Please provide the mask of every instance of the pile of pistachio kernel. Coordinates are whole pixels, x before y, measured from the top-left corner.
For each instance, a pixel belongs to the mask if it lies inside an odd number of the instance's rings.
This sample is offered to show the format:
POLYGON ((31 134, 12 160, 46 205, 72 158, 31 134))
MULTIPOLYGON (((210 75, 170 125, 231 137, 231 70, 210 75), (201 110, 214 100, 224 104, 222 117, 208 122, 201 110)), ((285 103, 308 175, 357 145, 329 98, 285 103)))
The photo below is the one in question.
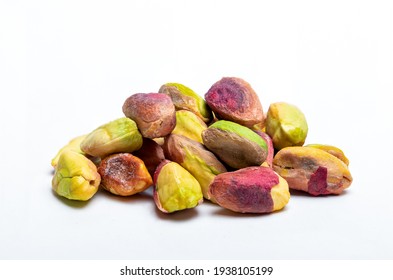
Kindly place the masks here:
POLYGON ((161 86, 157 93, 136 93, 127 98, 122 107, 123 117, 102 125, 88 134, 75 138, 60 150, 52 161, 55 171, 52 183, 53 190, 59 195, 69 199, 86 201, 92 198, 99 188, 120 196, 130 196, 153 187, 153 198, 158 209, 165 213, 169 213, 195 207, 206 200, 233 211, 243 213, 268 213, 282 209, 290 199, 289 189, 304 191, 314 196, 340 194, 351 185, 352 178, 348 168, 349 162, 342 151, 335 146, 316 144, 304 145, 308 130, 306 118, 299 108, 285 102, 272 103, 265 115, 259 97, 247 82, 239 78, 225 77, 213 84, 203 98, 186 86, 176 83, 168 83, 161 86))

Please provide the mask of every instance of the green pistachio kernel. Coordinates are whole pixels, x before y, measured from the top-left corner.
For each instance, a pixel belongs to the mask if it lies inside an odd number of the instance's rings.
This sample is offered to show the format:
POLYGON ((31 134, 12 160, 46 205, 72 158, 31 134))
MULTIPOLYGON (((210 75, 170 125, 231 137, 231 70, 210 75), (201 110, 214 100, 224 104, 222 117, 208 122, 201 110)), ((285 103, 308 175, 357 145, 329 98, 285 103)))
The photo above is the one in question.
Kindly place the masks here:
POLYGON ((141 148, 143 141, 142 137, 135 122, 129 118, 123 117, 103 125, 99 127, 85 137, 81 144, 81 150, 87 154, 102 158, 110 154, 124 152, 128 152, 130 153, 141 148))

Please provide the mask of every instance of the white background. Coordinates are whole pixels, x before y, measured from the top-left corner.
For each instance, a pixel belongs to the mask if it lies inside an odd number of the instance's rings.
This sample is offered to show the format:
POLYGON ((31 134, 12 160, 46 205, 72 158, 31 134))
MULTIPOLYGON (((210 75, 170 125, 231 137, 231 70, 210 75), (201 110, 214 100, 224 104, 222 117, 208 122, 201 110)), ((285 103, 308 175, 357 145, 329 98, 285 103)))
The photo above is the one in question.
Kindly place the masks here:
POLYGON ((393 198, 392 167, 393 19, 392 1, 104 1, 6 1, 0 0, 0 259, 393 259, 393 198), (87 133, 102 124, 122 116, 121 105, 129 95, 139 92, 155 92, 165 82, 180 82, 190 87, 203 96, 212 84, 224 76, 238 76, 248 81, 259 95, 266 112, 271 102, 285 101, 298 105, 306 115, 309 126, 308 143, 327 143, 342 148, 351 162, 350 167, 354 180, 352 186, 341 196, 317 197, 295 194, 283 211, 267 215, 244 215, 232 213, 207 202, 193 210, 167 215, 157 212, 150 192, 123 199, 101 191, 88 203, 70 201, 57 197, 51 190, 52 169, 49 162, 59 149, 73 137, 87 133))

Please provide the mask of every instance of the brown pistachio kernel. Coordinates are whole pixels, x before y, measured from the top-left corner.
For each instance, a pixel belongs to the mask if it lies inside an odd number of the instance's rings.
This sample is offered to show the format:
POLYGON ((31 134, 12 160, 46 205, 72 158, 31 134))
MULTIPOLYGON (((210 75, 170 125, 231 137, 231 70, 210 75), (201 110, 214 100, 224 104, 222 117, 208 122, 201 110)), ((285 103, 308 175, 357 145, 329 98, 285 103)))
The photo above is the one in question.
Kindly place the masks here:
POLYGON ((170 97, 168 95, 161 93, 138 93, 127 98, 123 105, 123 112, 125 116, 135 121, 140 131, 144 137, 152 139, 154 138, 163 137, 171 133, 176 124, 175 108, 170 97))
POLYGON ((176 112, 176 126, 172 132, 172 134, 176 134, 185 136, 193 140, 203 143, 202 137, 201 135, 204 130, 207 129, 207 126, 198 116, 191 112, 186 110, 180 110, 176 112))
POLYGON ((129 196, 143 191, 152 185, 152 179, 143 161, 140 159, 128 153, 120 153, 111 155, 103 159, 98 167, 98 171, 101 176, 101 184, 104 189, 114 194, 122 196, 129 196))
POLYGON ((334 146, 329 145, 317 144, 309 144, 305 146, 308 147, 312 147, 320 149, 325 151, 335 156, 341 160, 347 165, 349 165, 349 161, 342 150, 334 146))
POLYGON ((349 187, 352 181, 352 177, 348 169, 347 165, 336 157, 320 149, 309 147, 288 147, 279 151, 274 158, 273 163, 273 169, 288 182, 290 188, 307 192, 315 196, 333 194, 341 194, 345 189, 349 187))
POLYGON ((207 105, 204 99, 197 94, 189 88, 181 84, 177 83, 166 83, 160 87, 159 92, 162 93, 168 94, 171 98, 175 106, 176 110, 187 110, 192 112, 200 118, 205 122, 209 122, 212 117, 212 113, 210 109, 207 105))
POLYGON ((208 195, 208 187, 216 175, 227 171, 224 165, 216 158, 214 154, 206 149, 203 145, 196 141, 180 135, 172 134, 167 137, 163 146, 164 152, 167 159, 178 163, 191 173, 198 181, 202 189, 203 194, 206 199, 211 199, 208 195))
POLYGON ((259 166, 266 160, 268 151, 266 143, 260 136, 250 129, 241 125, 230 121, 220 120, 211 125, 210 127, 202 132, 203 141, 206 147, 220 158, 224 162, 233 168, 237 169, 252 166, 259 166))
POLYGON ((162 148, 158 143, 153 140, 148 138, 144 138, 143 140, 143 144, 141 148, 135 152, 133 152, 133 155, 141 159, 144 163, 149 172, 149 174, 153 177, 156 168, 165 158, 164 153, 162 148))
POLYGON ((240 78, 232 77, 224 77, 212 86, 205 95, 206 102, 217 116, 221 119, 232 121, 248 127, 251 127, 256 124, 263 122, 264 118, 262 107, 258 96, 248 83, 240 78))
POLYGON ((209 188, 209 195, 214 198, 219 205, 234 212, 249 213, 268 213, 282 209, 288 203, 290 196, 288 185, 286 181, 274 172, 271 168, 265 167, 248 167, 232 172, 223 173, 216 176, 209 188))
POLYGON ((169 213, 195 207, 203 201, 203 196, 199 182, 184 168, 176 162, 172 162, 168 160, 164 160, 157 168, 154 175, 154 200, 158 209, 165 213, 169 213))

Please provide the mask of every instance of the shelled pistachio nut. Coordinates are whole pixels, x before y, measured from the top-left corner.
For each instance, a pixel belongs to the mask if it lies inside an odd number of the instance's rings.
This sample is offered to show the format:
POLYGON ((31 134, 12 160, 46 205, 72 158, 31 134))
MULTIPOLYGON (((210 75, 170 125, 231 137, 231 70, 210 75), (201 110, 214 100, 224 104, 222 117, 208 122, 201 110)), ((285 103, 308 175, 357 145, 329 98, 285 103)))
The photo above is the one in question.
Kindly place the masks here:
POLYGON ((132 120, 126 117, 122 117, 99 127, 86 136, 86 138, 81 142, 80 147, 83 152, 90 155, 102 158, 113 153, 128 152, 132 152, 139 149, 142 145, 142 136, 138 130, 136 123, 132 120))
POLYGON ((127 98, 123 105, 122 109, 125 116, 135 121, 143 137, 149 138, 151 139, 165 136, 171 133, 176 124, 175 108, 171 99, 168 95, 161 93, 136 93, 127 98))
POLYGON ((273 169, 281 176, 286 179, 290 188, 307 192, 315 196, 333 194, 341 194, 345 189, 349 187, 352 181, 352 177, 347 165, 342 161, 336 157, 320 149, 309 147, 288 147, 279 151, 274 158, 273 163, 273 169))
POLYGON ((242 79, 234 77, 225 77, 212 85, 212 86, 205 95, 206 102, 216 115, 221 119, 232 121, 248 127, 251 127, 256 124, 263 122, 264 118, 262 106, 258 96, 248 83, 242 79))
POLYGON ((116 154, 103 158, 98 168, 98 171, 102 179, 101 184, 104 189, 116 195, 125 196, 129 196, 143 191, 152 185, 152 179, 143 161, 129 153, 120 153, 116 154))
POLYGON ((267 159, 268 149, 266 142, 257 133, 246 127, 230 121, 221 120, 214 123, 207 129, 202 132, 203 141, 206 147, 220 158, 224 162, 230 166, 237 169, 252 166, 259 166, 267 159))
POLYGON ((176 110, 187 110, 192 112, 199 117, 205 122, 209 122, 212 118, 212 114, 210 109, 207 105, 204 99, 196 93, 191 89, 182 84, 178 83, 166 83, 159 88, 159 93, 164 93, 169 95, 172 101, 175 106, 176 110))
POLYGON ((297 107, 291 104, 284 102, 279 102, 271 104, 268 110, 266 121, 266 133, 272 138, 275 150, 279 150, 286 147, 293 146, 302 146, 304 143, 307 136, 308 131, 308 127, 306 119, 304 115, 301 110, 297 107))
POLYGON ((157 168, 154 175, 154 193, 153 193, 155 204, 159 210, 165 213, 169 213, 195 207, 203 201, 203 196, 199 182, 184 168, 176 162, 172 162, 168 160, 164 160, 157 168))
POLYGON ((309 144, 305 146, 307 147, 311 147, 320 149, 325 151, 335 156, 341 160, 347 165, 349 165, 349 161, 342 150, 337 147, 331 145, 317 144, 309 144))
POLYGON ((217 175, 209 188, 209 195, 214 198, 219 205, 234 212, 249 213, 268 213, 282 209, 288 202, 290 198, 289 188, 287 182, 269 167, 250 167, 237 170, 238 171, 224 173, 217 175))
POLYGON ((214 154, 206 149, 203 145, 198 142, 181 135, 172 134, 166 138, 163 147, 166 158, 179 164, 191 173, 196 178, 200 185, 204 196, 207 199, 211 199, 208 195, 208 187, 216 175, 227 171, 224 165, 218 160, 214 154))
POLYGON ((202 137, 201 135, 204 130, 207 129, 207 126, 198 116, 191 112, 186 110, 180 110, 176 112, 176 125, 171 134, 176 134, 185 136, 193 140, 198 142, 203 143, 202 137))
POLYGON ((77 152, 70 150, 66 150, 61 153, 58 161, 52 181, 52 189, 60 196, 62 196, 72 200, 79 200, 84 201, 88 200, 97 192, 101 179, 96 167, 94 163, 83 155, 77 152))
POLYGON ((84 155, 84 152, 80 149, 80 145, 83 140, 85 139, 86 135, 84 135, 76 137, 69 141, 69 143, 62 147, 58 152, 54 158, 52 159, 51 164, 54 168, 56 167, 61 153, 67 150, 73 151, 81 154, 84 155))

